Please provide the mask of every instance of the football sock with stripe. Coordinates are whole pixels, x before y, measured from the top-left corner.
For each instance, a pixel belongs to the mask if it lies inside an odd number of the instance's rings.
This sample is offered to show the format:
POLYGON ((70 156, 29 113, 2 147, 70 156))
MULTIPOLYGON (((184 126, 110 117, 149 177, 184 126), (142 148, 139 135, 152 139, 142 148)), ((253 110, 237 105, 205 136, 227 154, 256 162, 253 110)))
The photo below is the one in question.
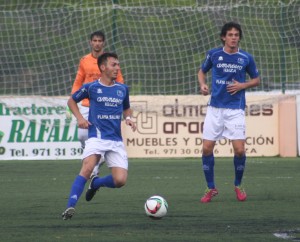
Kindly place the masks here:
POLYGON ((67 207, 75 207, 77 202, 83 191, 84 190, 85 184, 88 181, 82 176, 78 175, 75 179, 72 185, 68 201, 67 207))
POLYGON ((206 156, 202 155, 202 168, 204 172, 208 188, 211 189, 215 188, 214 177, 214 155, 212 154, 208 156, 206 156))
POLYGON ((245 155, 241 157, 235 156, 234 157, 235 176, 234 186, 239 186, 241 184, 243 175, 245 168, 246 157, 245 155))

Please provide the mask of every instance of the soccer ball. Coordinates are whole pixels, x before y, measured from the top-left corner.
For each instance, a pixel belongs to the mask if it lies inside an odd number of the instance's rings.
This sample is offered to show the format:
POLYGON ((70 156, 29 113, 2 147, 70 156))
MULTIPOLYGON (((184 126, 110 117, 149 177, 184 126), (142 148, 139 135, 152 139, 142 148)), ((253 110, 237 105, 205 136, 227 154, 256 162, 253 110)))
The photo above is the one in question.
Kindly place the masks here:
POLYGON ((166 200, 162 197, 157 195, 154 195, 147 199, 144 206, 145 211, 147 216, 154 219, 159 219, 163 217, 167 214, 168 206, 168 204, 166 200))

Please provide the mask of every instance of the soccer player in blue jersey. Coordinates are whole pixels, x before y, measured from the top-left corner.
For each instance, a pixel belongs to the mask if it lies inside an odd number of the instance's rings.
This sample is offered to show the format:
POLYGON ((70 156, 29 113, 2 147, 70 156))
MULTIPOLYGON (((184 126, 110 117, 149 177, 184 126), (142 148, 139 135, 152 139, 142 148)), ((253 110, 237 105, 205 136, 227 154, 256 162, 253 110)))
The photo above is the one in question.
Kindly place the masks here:
POLYGON ((127 155, 121 134, 121 122, 123 116, 127 125, 131 126, 132 130, 136 130, 135 124, 131 119, 132 111, 130 107, 128 87, 115 81, 120 70, 118 56, 114 53, 107 52, 99 56, 97 62, 99 68, 101 72, 101 78, 96 81, 85 84, 69 98, 68 103, 69 108, 77 119, 78 127, 88 129, 88 137, 83 155, 82 167, 79 174, 75 179, 72 185, 66 209, 62 215, 63 220, 71 219, 75 212, 75 207, 96 164, 100 159, 103 156, 107 165, 111 170, 111 174, 103 177, 94 176, 91 180, 89 187, 86 194, 86 200, 90 201, 93 197, 98 189, 102 187, 117 188, 124 186, 127 180, 128 160, 127 155), (88 120, 83 117, 79 110, 77 103, 86 98, 90 99, 90 106, 88 120))
MULTIPOLYGON (((90 42, 91 52, 81 58, 79 64, 78 69, 75 80, 73 84, 71 94, 75 93, 82 85, 91 82, 95 81, 101 77, 101 73, 98 67, 97 63, 97 59, 100 55, 104 53, 105 39, 105 34, 101 31, 94 31, 90 36, 90 42)), ((83 99, 79 106, 80 111, 85 119, 88 119, 89 107, 89 99, 83 99)), ((85 142, 88 138, 88 129, 84 129, 78 128, 78 138, 81 144, 82 150, 85 146, 85 142)), ((95 167, 93 171, 92 176, 99 174, 99 166, 103 164, 104 160, 102 157, 99 163, 95 167)), ((117 75, 116 81, 120 83, 124 83, 124 80, 120 69, 117 75)), ((68 107, 66 114, 68 118, 72 117, 72 113, 68 107)))
POLYGON ((258 86, 260 82, 259 75, 256 65, 253 58, 250 54, 239 48, 239 43, 242 38, 242 30, 240 24, 233 22, 228 22, 222 27, 220 37, 224 47, 215 48, 208 51, 206 58, 202 64, 198 73, 198 78, 201 94, 206 95, 210 94, 209 88, 206 82, 206 73, 212 68, 211 98, 208 103, 207 113, 204 121, 203 134, 202 161, 204 174, 207 184, 207 188, 204 195, 200 201, 204 203, 210 202, 218 193, 214 180, 214 165, 215 161, 213 152, 216 141, 222 138, 226 138, 231 140, 234 152, 234 156, 233 160, 235 173, 234 188, 238 201, 245 201, 247 197, 245 190, 241 186, 246 161, 245 148, 245 89, 258 86), (246 81, 246 74, 250 76, 250 80, 246 81))

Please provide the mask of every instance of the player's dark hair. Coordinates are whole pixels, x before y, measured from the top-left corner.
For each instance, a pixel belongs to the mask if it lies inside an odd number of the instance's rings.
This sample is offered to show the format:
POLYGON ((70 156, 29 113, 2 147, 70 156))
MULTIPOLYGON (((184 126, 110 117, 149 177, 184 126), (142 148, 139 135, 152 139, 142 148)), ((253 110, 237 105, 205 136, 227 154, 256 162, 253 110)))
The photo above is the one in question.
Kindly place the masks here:
POLYGON ((105 40, 105 34, 101 31, 96 31, 92 33, 91 32, 90 39, 91 40, 94 38, 92 37, 98 36, 96 37, 101 37, 104 42, 105 40))
POLYGON ((113 58, 118 59, 118 55, 116 53, 110 52, 105 52, 99 56, 97 60, 97 63, 100 70, 101 71, 100 67, 102 64, 106 64, 108 59, 109 58, 113 58))
POLYGON ((221 30, 220 37, 223 44, 224 44, 224 42, 222 38, 226 36, 227 32, 233 28, 237 29, 239 31, 240 39, 241 41, 242 37, 242 30, 241 25, 235 22, 228 22, 224 24, 221 30))

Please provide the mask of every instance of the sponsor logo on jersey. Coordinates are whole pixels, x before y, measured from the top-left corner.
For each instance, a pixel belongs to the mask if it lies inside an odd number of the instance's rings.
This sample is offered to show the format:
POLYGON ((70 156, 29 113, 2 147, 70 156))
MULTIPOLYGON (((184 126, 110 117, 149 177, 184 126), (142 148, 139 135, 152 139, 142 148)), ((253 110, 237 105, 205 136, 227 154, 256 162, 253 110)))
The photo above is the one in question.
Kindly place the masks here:
POLYGON ((237 71, 241 71, 243 67, 242 65, 233 64, 225 63, 218 63, 217 66, 217 68, 222 68, 224 73, 237 73, 237 71))
POLYGON ((108 107, 117 107, 117 106, 122 104, 123 100, 123 99, 116 98, 110 97, 98 97, 97 100, 97 102, 104 102, 104 105, 108 107))

